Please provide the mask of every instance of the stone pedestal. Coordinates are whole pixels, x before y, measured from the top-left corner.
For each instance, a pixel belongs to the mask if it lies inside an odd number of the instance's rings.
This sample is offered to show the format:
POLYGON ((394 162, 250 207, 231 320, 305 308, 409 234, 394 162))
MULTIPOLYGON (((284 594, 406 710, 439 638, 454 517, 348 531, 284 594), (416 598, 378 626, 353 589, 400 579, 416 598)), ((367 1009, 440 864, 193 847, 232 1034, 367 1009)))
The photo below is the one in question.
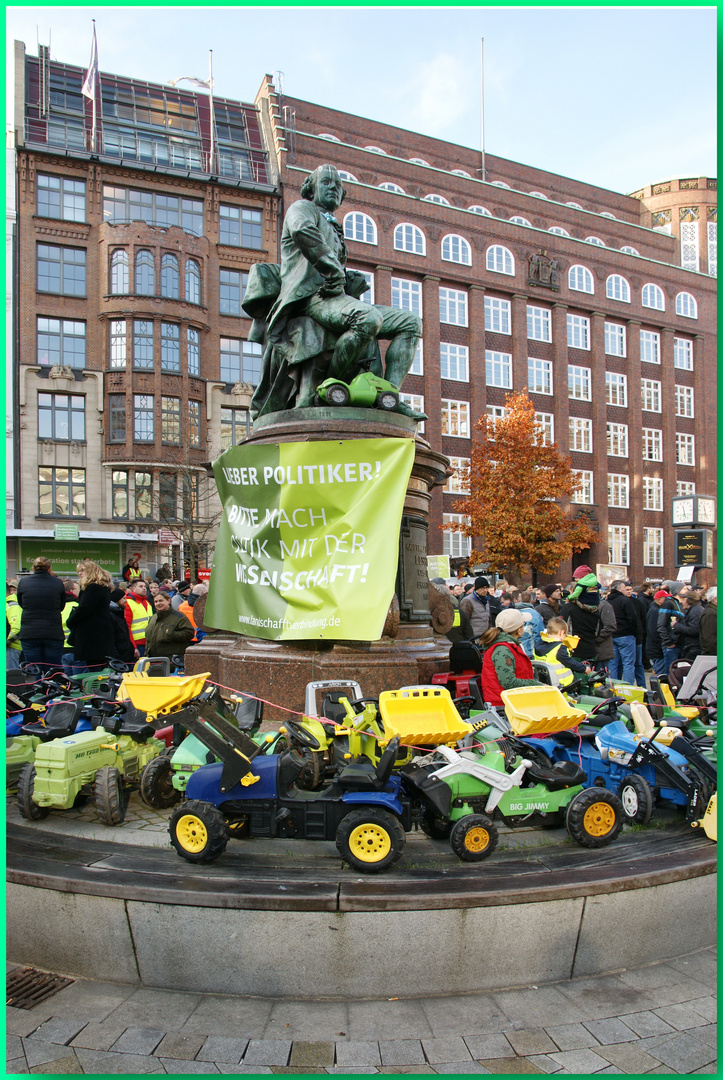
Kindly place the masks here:
MULTIPOLYGON (((312 680, 351 678, 359 683, 365 696, 377 696, 381 691, 430 681, 432 674, 447 668, 449 641, 433 632, 430 619, 426 557, 431 489, 445 482, 449 459, 433 450, 423 438, 415 436, 416 422, 399 414, 352 408, 341 410, 326 407, 276 413, 259 419, 245 444, 377 438, 406 438, 415 440, 415 459, 405 498, 399 540, 399 563, 395 598, 390 607, 381 640, 372 642, 307 640, 281 643, 216 630, 186 653, 186 672, 212 671, 213 681, 256 694, 265 700, 299 712, 303 709, 305 685, 312 680)), ((283 711, 267 706, 264 717, 277 721, 284 720, 283 711)), ((204 596, 194 606, 197 624, 202 625, 204 596)))

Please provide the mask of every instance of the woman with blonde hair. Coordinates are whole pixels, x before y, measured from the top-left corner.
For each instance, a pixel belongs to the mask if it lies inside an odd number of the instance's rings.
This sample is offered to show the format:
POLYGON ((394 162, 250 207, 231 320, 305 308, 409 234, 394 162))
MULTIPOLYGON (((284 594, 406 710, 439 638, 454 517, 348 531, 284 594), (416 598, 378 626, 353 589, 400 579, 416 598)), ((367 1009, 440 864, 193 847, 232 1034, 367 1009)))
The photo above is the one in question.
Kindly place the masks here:
POLYGON ((74 673, 85 671, 92 667, 105 667, 113 651, 115 635, 110 610, 112 582, 110 574, 96 563, 87 559, 76 564, 80 589, 78 604, 68 617, 67 624, 70 631, 69 643, 74 649, 74 673))

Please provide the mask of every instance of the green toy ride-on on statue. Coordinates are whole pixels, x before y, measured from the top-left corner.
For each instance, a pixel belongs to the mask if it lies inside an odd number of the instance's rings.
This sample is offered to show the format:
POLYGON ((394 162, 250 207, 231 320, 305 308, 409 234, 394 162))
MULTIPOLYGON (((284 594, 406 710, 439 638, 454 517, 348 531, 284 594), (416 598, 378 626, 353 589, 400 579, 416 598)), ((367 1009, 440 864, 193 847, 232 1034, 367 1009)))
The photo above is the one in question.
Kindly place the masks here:
POLYGON ((395 411, 399 403, 399 390, 393 384, 369 371, 365 371, 358 375, 348 384, 338 379, 328 378, 317 387, 317 395, 320 401, 337 407, 349 405, 364 407, 373 407, 386 411, 395 411))

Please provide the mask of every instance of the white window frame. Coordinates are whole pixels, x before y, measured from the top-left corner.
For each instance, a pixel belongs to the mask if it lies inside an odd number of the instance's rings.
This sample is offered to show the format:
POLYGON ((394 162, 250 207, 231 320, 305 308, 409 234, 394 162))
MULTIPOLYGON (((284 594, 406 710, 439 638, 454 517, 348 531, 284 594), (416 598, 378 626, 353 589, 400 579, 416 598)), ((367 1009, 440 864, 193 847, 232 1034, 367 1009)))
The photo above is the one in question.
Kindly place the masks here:
POLYGON ((510 276, 514 276, 515 272, 515 262, 514 257, 510 251, 502 245, 492 245, 487 249, 486 256, 486 269, 491 272, 504 274, 510 276))
POLYGON ((696 494, 696 485, 694 481, 686 481, 676 480, 676 496, 688 496, 696 494))
POLYGON ((657 512, 662 512, 664 508, 663 501, 663 482, 662 478, 654 477, 643 477, 642 491, 643 495, 643 510, 657 512))
MULTIPOLYGON (((460 532, 443 530, 442 534, 443 540, 443 554, 452 557, 468 557, 471 552, 471 538, 460 532)), ((461 524, 466 523, 467 520, 464 515, 456 514, 443 514, 443 524, 449 524, 456 523, 461 524)))
POLYGON ((507 335, 511 335, 511 301, 503 298, 484 295, 485 330, 490 332, 507 335))
MULTIPOLYGON (((416 412, 424 412, 424 396, 416 394, 400 393, 400 401, 405 403, 416 412)), ((425 428, 425 421, 422 420, 417 422, 417 431, 424 434, 425 428)))
POLYGON ((555 442, 554 429, 554 413, 535 412, 535 420, 542 428, 542 445, 551 445, 555 442))
POLYGON ((449 206, 451 205, 448 200, 444 197, 436 193, 431 193, 425 196, 424 196, 422 201, 426 201, 434 203, 440 205, 449 206))
POLYGON ((411 365, 408 374, 423 376, 424 371, 423 343, 422 338, 419 338, 415 351, 414 357, 411 365))
POLYGON ((444 287, 439 288, 440 323, 451 325, 468 326, 468 313, 467 292, 444 287))
POLYGON ((656 283, 646 283, 643 287, 641 295, 641 302, 643 307, 655 310, 665 311, 665 300, 663 290, 656 283))
POLYGON ((617 274, 610 274, 606 280, 606 297, 610 299, 625 303, 630 303, 631 301, 629 281, 621 275, 617 274))
POLYGON ((659 527, 643 527, 643 565, 647 567, 664 567, 664 530, 659 527))
POLYGON ((694 370, 694 354, 693 341, 689 339, 674 337, 674 367, 680 370, 694 370))
POLYGON ((641 378, 641 407, 643 411, 658 413, 662 413, 662 385, 660 381, 656 380, 652 380, 641 378))
POLYGON ((691 434, 676 432, 676 464, 688 466, 695 466, 695 436, 691 434))
POLYGON ((606 404, 617 407, 624 408, 628 408, 627 375, 620 373, 606 371, 605 375, 606 391, 606 404))
POLYGON ((694 296, 688 292, 681 292, 676 295, 675 306, 676 314, 682 317, 693 319, 698 319, 698 309, 697 302, 694 296))
POLYGON ((608 487, 607 495, 608 501, 608 507, 615 508, 629 508, 629 476, 626 474, 612 474, 608 473, 607 479, 608 487))
POLYGON ((487 208, 482 206, 478 204, 473 204, 467 208, 468 212, 472 212, 481 215, 489 217, 493 216, 487 208))
POLYGON ((373 246, 377 246, 377 227, 375 221, 368 215, 360 211, 351 211, 344 216, 343 223, 343 230, 345 239, 373 246))
POLYGON ((699 221, 680 221, 680 237, 681 267, 698 273, 700 260, 699 243, 699 221))
POLYGON ((585 238, 584 242, 597 246, 605 247, 604 242, 598 237, 592 235, 585 238))
POLYGON ((611 564, 616 565, 629 566, 629 526, 613 525, 608 525, 608 559, 611 564))
POLYGON ((553 365, 552 361, 528 357, 528 392, 532 393, 553 396, 553 365))
POLYGON ((528 340, 532 340, 552 342, 552 313, 550 309, 527 304, 527 334, 528 340))
POLYGON ((353 270, 363 276, 369 286, 369 290, 363 293, 359 298, 362 302, 372 305, 375 303, 375 284, 374 273, 370 271, 362 270, 358 268, 348 266, 346 270, 353 270))
POLYGON ((413 223, 407 222, 401 222, 395 226, 393 237, 393 245, 394 249, 422 256, 426 256, 426 239, 421 229, 413 223))
POLYGON ((641 362, 650 363, 660 365, 660 333, 655 331, 644 330, 640 329, 640 356, 641 362))
POLYGON ((567 344, 568 348, 573 348, 585 351, 590 351, 590 319, 585 316, 576 315, 568 313, 566 317, 567 323, 567 344))
POLYGON ((469 402, 460 400, 441 398, 442 435, 448 437, 469 439, 470 435, 469 410, 469 402), (456 427, 456 431, 451 430, 456 427))
POLYGON ((379 189, 385 190, 394 193, 405 195, 407 193, 400 186, 392 182, 383 182, 378 185, 379 189))
POLYGON ((472 265, 471 247, 469 243, 465 238, 458 234, 448 234, 442 239, 441 246, 441 256, 442 260, 468 266, 472 265))
POLYGON ((594 501, 594 474, 592 470, 575 470, 578 481, 578 486, 573 493, 571 498, 571 502, 584 505, 591 505, 594 501))
POLYGON ((592 273, 588 268, 581 264, 575 264, 568 270, 568 286, 570 290, 577 291, 592 295, 594 294, 594 279, 592 273))
POLYGON ((469 383, 469 347, 445 342, 440 342, 440 378, 449 380, 469 383))
POLYGON ((405 278, 391 277, 391 305, 394 309, 411 311, 422 318, 422 283, 405 278))
POLYGON ((447 478, 447 482, 443 489, 444 492, 459 495, 468 495, 470 492, 468 479, 462 480, 460 476, 460 470, 470 469, 471 458, 450 456, 449 458, 450 466, 455 471, 453 475, 447 478))
POLYGON ((663 433, 661 429, 646 428, 642 427, 642 457, 644 461, 651 461, 662 462, 663 458, 663 433))
POLYGON ((510 223, 513 223, 525 227, 532 227, 532 223, 524 217, 519 215, 514 215, 508 219, 510 223))
POLYGON ((708 264, 708 273, 710 276, 717 277, 717 221, 707 221, 707 242, 708 264))
POLYGON ((569 416, 569 450, 572 452, 593 453, 593 446, 592 420, 584 418, 569 416))
POLYGON ((485 350, 485 382, 487 386, 512 389, 512 354, 493 350, 485 350))
POLYGON ((681 417, 694 419, 694 387, 686 386, 675 384, 675 415, 681 417))
POLYGON ((605 347, 605 351, 606 355, 622 357, 626 357, 626 325, 605 321, 604 325, 605 347))
POLYGON ((591 368, 575 365, 568 365, 568 397, 575 400, 592 401, 591 390, 591 368))
POLYGON ((628 451, 628 425, 609 422, 606 425, 607 449, 607 456, 627 458, 629 456, 628 451))

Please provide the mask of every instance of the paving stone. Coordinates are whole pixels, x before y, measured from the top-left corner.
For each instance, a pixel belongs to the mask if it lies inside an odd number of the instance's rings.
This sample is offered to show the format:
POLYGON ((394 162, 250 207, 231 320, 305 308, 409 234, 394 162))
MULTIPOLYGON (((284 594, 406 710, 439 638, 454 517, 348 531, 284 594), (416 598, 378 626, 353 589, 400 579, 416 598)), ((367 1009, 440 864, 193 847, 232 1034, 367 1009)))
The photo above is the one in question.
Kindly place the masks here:
POLYGON ((707 1046, 693 1035, 684 1032, 676 1035, 669 1036, 660 1042, 654 1051, 654 1056, 664 1064, 669 1066, 679 1072, 687 1073, 700 1068, 715 1060, 716 1054, 715 1049, 707 1046))
MULTIPOLYGON (((48 1003, 48 1015, 95 1022, 100 1022, 138 991, 138 987, 93 980, 76 980, 52 997, 48 1003)), ((131 1022, 127 1022, 122 1025, 123 1030, 131 1022)))
MULTIPOLYGON (((558 984, 567 1006, 573 1005, 579 1015, 569 1016, 569 1008, 562 1009, 558 1015, 567 1016, 569 1020, 589 1020, 619 1016, 623 1012, 629 1012, 656 1008, 678 998, 674 998, 663 1001, 659 996, 660 991, 648 993, 632 987, 622 981, 622 977, 617 975, 591 977, 558 984)), ((540 1025, 548 1028, 556 1021, 552 1020, 540 1025)))
POLYGON ((471 1061, 471 1056, 462 1037, 451 1037, 449 1038, 422 1039, 422 1046, 428 1063, 432 1065, 441 1064, 448 1064, 454 1062, 471 1061))
POLYGON ((334 1065, 335 1051, 334 1043, 325 1041, 311 1042, 294 1040, 289 1061, 290 1066, 305 1067, 330 1067, 334 1065))
POLYGON ((501 1059, 509 1057, 515 1057, 515 1052, 504 1035, 500 1034, 469 1036, 464 1040, 473 1058, 478 1059, 501 1059))
POLYGON ((481 1062, 488 1070, 491 1074, 502 1074, 506 1073, 523 1074, 540 1074, 542 1070, 525 1058, 501 1058, 499 1059, 486 1059, 481 1062))
POLYGON ((8 1059, 24 1057, 23 1045, 22 1040, 19 1036, 10 1034, 6 1036, 6 1055, 8 1059))
POLYGON ((21 1059, 15 1059, 12 1064, 12 1068, 8 1067, 6 1071, 12 1074, 28 1074, 29 1070, 24 1057, 21 1059))
POLYGON ((271 1072, 274 1074, 286 1074, 290 1075, 311 1074, 326 1074, 325 1068, 321 1067, 303 1067, 288 1065, 290 1066, 271 1066, 271 1072))
POLYGON ((695 1038, 714 1048, 717 1048, 717 1024, 710 1024, 703 1027, 694 1029, 693 1034, 695 1038))
POLYGON ((625 1014, 619 1018, 624 1023, 640 1038, 646 1038, 671 1033, 675 1030, 652 1011, 643 1011, 631 1014, 625 1014))
POLYGON ((598 1071, 595 1075, 604 1075, 623 1074, 623 1070, 611 1065, 607 1068, 598 1071))
POLYGON ((216 1067, 221 1074, 245 1075, 271 1074, 272 1070, 266 1066, 253 1066, 233 1065, 217 1063, 216 1067))
POLYGON ((210 1062, 200 1062, 192 1060, 186 1060, 175 1058, 159 1058, 167 1073, 172 1074, 200 1074, 204 1075, 217 1074, 217 1070, 215 1064, 210 1062))
POLYGON ((694 1074, 717 1074, 718 1070, 716 1061, 715 1061, 697 1070, 696 1069, 694 1074))
POLYGON ((287 1065, 291 1049, 291 1040, 277 1040, 258 1039, 250 1041, 244 1056, 243 1065, 265 1065, 269 1066, 278 1065, 287 1065))
POLYGON ((697 980, 708 983, 714 991, 718 984, 717 955, 717 949, 713 947, 687 957, 668 961, 668 966, 683 974, 690 975, 697 980))
POLYGON ((704 1018, 710 1022, 715 1022, 717 1019, 717 1002, 715 997, 711 996, 708 997, 690 1000, 686 1002, 687 1007, 693 1009, 701 1014, 704 1018))
POLYGON ((360 1075, 377 1074, 377 1069, 370 1066, 349 1066, 345 1067, 337 1066, 326 1068, 326 1074, 343 1075, 360 1075))
POLYGON ((509 1031, 505 1033, 516 1054, 522 1057, 534 1055, 544 1055, 550 1052, 555 1052, 559 1049, 543 1028, 536 1029, 525 1029, 518 1031, 509 1031))
POLYGON ((130 1075, 155 1073, 164 1075, 165 1071, 159 1059, 153 1057, 101 1051, 82 1048, 77 1048, 76 1055, 86 1073, 93 1074, 117 1074, 130 1075))
POLYGON ((609 1019, 593 1020, 584 1022, 584 1026, 593 1034, 600 1044, 605 1045, 630 1041, 635 1033, 627 1025, 617 1018, 607 1018, 609 1019))
POLYGON ((36 1016, 33 1011, 30 1012, 9 1007, 6 1010, 6 1033, 14 1035, 23 1038, 27 1037, 39 1027, 43 1023, 45 1018, 41 1016, 36 1016))
POLYGON ((490 1070, 486 1068, 478 1062, 470 1060, 461 1062, 443 1063, 433 1066, 435 1072, 440 1075, 477 1074, 489 1074, 490 1070))
POLYGON ((205 1041, 202 1036, 181 1035, 171 1031, 165 1035, 153 1053, 160 1058, 165 1058, 191 1061, 195 1058, 205 1041))
POLYGON ((565 1069, 573 1073, 594 1073, 601 1069, 606 1068, 609 1063, 598 1054, 587 1048, 576 1049, 549 1055, 565 1069))
POLYGON ((47 1020, 34 1032, 33 1036, 44 1040, 44 1041, 67 1045, 80 1033, 87 1024, 85 1020, 78 1021, 55 1016, 47 1020))
POLYGON ((377 1072, 385 1074, 424 1074, 431 1075, 435 1074, 434 1067, 427 1065, 398 1065, 394 1066, 381 1066, 377 1072))
POLYGON ((29 1038, 23 1041, 23 1049, 29 1070, 70 1055, 68 1049, 62 1045, 29 1038))
POLYGON ((83 1074, 83 1068, 73 1052, 71 1054, 48 1063, 34 1067, 28 1071, 32 1074, 83 1074))
POLYGON ((142 1055, 151 1055, 166 1033, 160 1030, 129 1027, 111 1047, 112 1052, 142 1055))
POLYGON ((695 1010, 690 1008, 685 1004, 677 1004, 654 1010, 656 1015, 675 1029, 679 1031, 686 1030, 704 1025, 707 1021, 695 1010))
POLYGON ((70 1046, 103 1051, 107 1051, 120 1037, 125 1029, 106 1022, 87 1024, 76 1038, 71 1041, 70 1046))
POLYGON ((248 1044, 248 1039, 237 1039, 215 1035, 207 1037, 200 1051, 196 1056, 196 1060, 203 1061, 211 1061, 216 1063, 235 1064, 239 1063, 248 1044))
POLYGON ((337 1029, 346 1031, 350 1038, 359 1040, 380 1041, 396 1041, 401 1031, 409 1039, 421 1039, 448 1032, 436 1032, 431 1026, 422 1003, 418 1000, 407 999, 395 1002, 381 1001, 352 1001, 348 1003, 348 1019, 347 1026, 337 1029))
POLYGON ((197 1007, 182 1025, 173 1029, 185 1034, 228 1036, 228 1032, 240 1032, 247 1038, 263 1038, 267 1027, 273 1004, 270 999, 243 998, 219 995, 209 995, 201 999, 197 1007))
MULTIPOLYGON (((500 1032, 510 1026, 508 1018, 488 993, 458 997, 423 999, 421 1003, 426 1019, 429 1031, 420 1033, 420 1038, 433 1037, 465 1036, 500 1032)), ((520 1024, 521 1027, 530 1027, 529 1022, 520 1024)), ((405 1027, 404 1032, 412 1034, 409 1028, 405 1027)))
POLYGON ((393 1040, 379 1041, 380 1054, 383 1066, 403 1066, 422 1065, 426 1064, 425 1057, 422 1047, 421 1041, 414 1039, 405 1039, 401 1040, 393 1040))
POLYGON ((599 1051, 610 1063, 617 1066, 627 1073, 644 1073, 656 1067, 659 1063, 658 1059, 640 1048, 639 1042, 628 1042, 608 1045, 599 1051))
POLYGON ((198 1007, 202 999, 201 995, 174 991, 142 989, 137 989, 112 1012, 108 1014, 108 1018, 127 1028, 143 1028, 150 1018, 164 1031, 179 1031, 198 1007))
POLYGON ((592 1017, 589 1012, 581 1008, 574 997, 566 997, 562 990, 566 983, 559 986, 542 986, 536 990, 525 988, 521 990, 507 991, 494 994, 494 1001, 503 1011, 510 1022, 501 1024, 496 1030, 507 1029, 510 1025, 517 1030, 542 1027, 546 1029, 559 1022, 560 1017, 567 1017, 570 1022, 583 1020, 592 1017))
POLYGON ((645 1075, 677 1075, 677 1071, 666 1066, 661 1064, 657 1067, 651 1070, 645 1075))
POLYGON ((587 1048, 600 1045, 594 1037, 580 1022, 552 1027, 548 1026, 545 1030, 561 1052, 587 1048))
POLYGON ((550 1074, 559 1073, 561 1069, 560 1064, 547 1055, 531 1055, 528 1060, 539 1067, 542 1072, 550 1074))
MULTIPOLYGON (((637 990, 642 994, 645 1000, 641 1001, 642 1008, 655 1009, 665 1006, 699 998, 710 994, 710 986, 693 978, 688 978, 673 969, 668 969, 669 981, 664 981, 658 985, 642 986, 637 985, 641 972, 625 972, 620 975, 620 979, 632 989, 637 990)), ((634 1007, 623 1011, 637 1011, 634 1007)))
MULTIPOLYGON (((286 1038, 303 1042, 334 1041, 340 1032, 349 1032, 347 1002, 284 1001, 273 1002, 269 1016, 268 1025, 262 1033, 264 1038, 286 1038)), ((244 1028, 244 1034, 254 1034, 244 1028)))
POLYGON ((348 1042, 336 1042, 336 1060, 337 1066, 377 1067, 381 1064, 378 1042, 350 1040, 348 1042))

